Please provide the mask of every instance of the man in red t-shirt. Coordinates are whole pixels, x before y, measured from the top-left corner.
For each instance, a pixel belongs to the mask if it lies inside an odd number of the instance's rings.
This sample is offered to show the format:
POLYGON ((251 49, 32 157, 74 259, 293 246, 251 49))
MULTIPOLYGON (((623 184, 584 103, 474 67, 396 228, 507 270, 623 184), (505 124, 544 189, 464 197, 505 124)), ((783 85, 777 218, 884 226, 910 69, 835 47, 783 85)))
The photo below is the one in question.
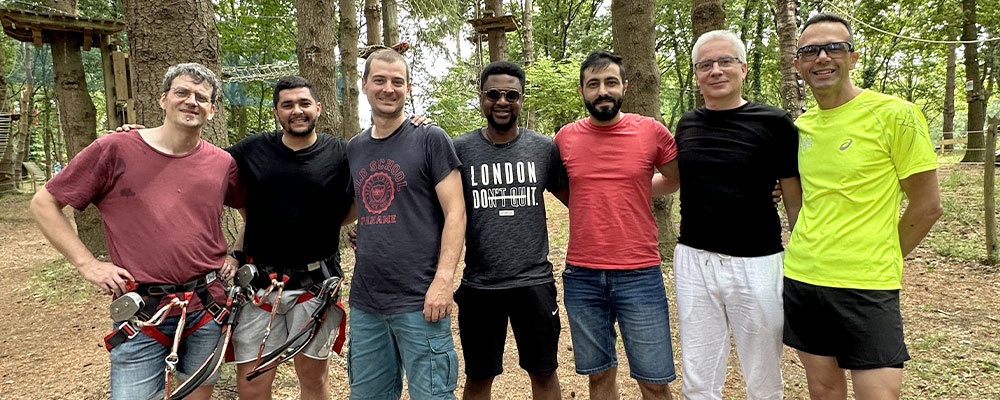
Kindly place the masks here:
MULTIPOLYGON (((35 195, 31 203, 31 213, 46 237, 85 278, 105 294, 119 296, 128 291, 128 280, 140 284, 170 285, 193 283, 212 292, 216 299, 224 299, 220 284, 208 274, 223 267, 227 249, 220 222, 223 206, 244 207, 236 163, 228 153, 200 138, 202 126, 214 116, 216 102, 221 97, 221 84, 212 71, 201 65, 192 63, 173 66, 166 72, 159 104, 165 111, 165 120, 160 127, 106 135, 96 140, 74 157, 64 170, 35 195), (61 211, 68 204, 81 211, 93 203, 100 211, 104 220, 110 262, 100 261, 85 247, 61 211)), ((149 398, 155 393, 164 390, 166 358, 171 349, 158 343, 156 339, 141 332, 111 349, 111 399, 149 398)), ((210 356, 220 336, 221 328, 215 320, 210 320, 183 339, 178 348, 177 376, 185 380, 210 356)), ((197 295, 187 307, 188 330, 200 321, 205 312, 197 295)), ((177 309, 156 328, 168 338, 173 338, 181 318, 177 309)), ((187 399, 209 399, 218 372, 191 394, 187 399)), ((230 265, 220 272, 229 278, 234 272, 234 266, 230 265)))
POLYGON ((614 322, 619 325, 632 377, 637 380, 644 399, 671 399, 668 383, 676 379, 670 341, 667 301, 660 264, 656 223, 653 218, 650 199, 654 192, 659 195, 676 190, 679 182, 674 139, 664 125, 651 118, 620 112, 627 86, 621 56, 599 50, 591 53, 581 66, 579 91, 591 117, 566 125, 555 138, 569 176, 570 236, 564 274, 564 300, 569 318, 577 373, 589 375, 590 398, 595 399, 617 399, 616 375, 617 369, 614 322), (654 178, 654 167, 662 173, 654 178))

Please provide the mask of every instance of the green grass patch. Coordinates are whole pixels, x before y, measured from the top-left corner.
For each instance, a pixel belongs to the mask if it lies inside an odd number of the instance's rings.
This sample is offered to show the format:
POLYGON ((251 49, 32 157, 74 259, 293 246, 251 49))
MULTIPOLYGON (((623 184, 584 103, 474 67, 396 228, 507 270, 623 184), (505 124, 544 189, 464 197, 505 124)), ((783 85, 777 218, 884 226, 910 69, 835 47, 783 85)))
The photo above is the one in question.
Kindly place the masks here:
POLYGON ((946 333, 934 333, 917 339, 914 347, 919 350, 925 350, 923 351, 931 350, 937 347, 948 339, 949 335, 946 333))
MULTIPOLYGON (((977 261, 986 259, 985 240, 983 169, 977 166, 951 165, 939 171, 939 185, 944 213, 932 229, 925 240, 924 244, 938 254, 945 257, 967 261, 977 261)), ((943 165, 948 164, 943 157, 938 162, 943 165)))
POLYGON ((47 304, 55 305, 60 304, 80 304, 84 302, 95 293, 93 286, 82 277, 75 267, 63 258, 59 258, 48 262, 36 268, 32 275, 32 286, 34 290, 34 296, 47 304))

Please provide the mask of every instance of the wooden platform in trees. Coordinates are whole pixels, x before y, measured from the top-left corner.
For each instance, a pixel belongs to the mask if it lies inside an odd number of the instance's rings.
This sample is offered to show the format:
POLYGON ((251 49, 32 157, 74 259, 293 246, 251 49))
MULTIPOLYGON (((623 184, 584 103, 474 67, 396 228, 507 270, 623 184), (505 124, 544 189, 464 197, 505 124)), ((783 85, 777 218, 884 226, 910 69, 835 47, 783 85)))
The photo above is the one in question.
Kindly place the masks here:
POLYGON ((70 15, 4 8, 0 8, 0 21, 6 34, 11 37, 23 42, 32 42, 37 48, 50 40, 46 36, 55 33, 61 33, 74 32, 82 35, 82 49, 87 52, 94 44, 99 44, 101 35, 110 35, 120 32, 125 28, 125 24, 119 21, 79 17, 70 15))

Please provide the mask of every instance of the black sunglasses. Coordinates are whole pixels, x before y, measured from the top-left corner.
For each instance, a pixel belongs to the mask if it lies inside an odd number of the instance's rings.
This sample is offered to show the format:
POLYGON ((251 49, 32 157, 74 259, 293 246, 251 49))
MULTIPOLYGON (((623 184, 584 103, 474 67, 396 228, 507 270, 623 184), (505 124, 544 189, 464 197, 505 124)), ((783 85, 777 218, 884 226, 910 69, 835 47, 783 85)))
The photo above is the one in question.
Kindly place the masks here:
POLYGON ((820 52, 825 50, 828 56, 832 58, 841 57, 853 51, 853 44, 849 42, 834 42, 825 44, 809 45, 803 46, 797 49, 796 53, 796 57, 803 61, 811 61, 815 59, 819 56, 820 52))
POLYGON ((498 101, 501 97, 501 96, 505 97, 508 102, 517 102, 522 98, 522 94, 518 90, 514 89, 503 90, 495 89, 489 89, 481 92, 490 100, 493 101, 498 101))

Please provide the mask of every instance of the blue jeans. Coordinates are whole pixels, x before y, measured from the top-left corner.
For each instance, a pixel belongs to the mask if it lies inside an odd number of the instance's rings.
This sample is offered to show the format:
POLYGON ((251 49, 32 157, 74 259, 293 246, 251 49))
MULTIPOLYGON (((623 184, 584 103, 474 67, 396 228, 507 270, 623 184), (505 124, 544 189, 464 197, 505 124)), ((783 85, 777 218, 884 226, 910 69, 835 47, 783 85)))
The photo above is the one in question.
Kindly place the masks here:
POLYGON ((350 331, 350 345, 347 359, 350 384, 350 399, 378 399, 395 400, 400 397, 402 390, 402 373, 406 373, 409 395, 412 400, 437 399, 455 399, 454 391, 457 387, 458 359, 450 329, 450 316, 433 323, 425 320, 422 312, 416 312, 386 315, 369 313, 351 306, 349 317, 350 331))
POLYGON ((615 321, 618 323, 630 369, 630 376, 638 381, 655 384, 666 384, 676 379, 670 335, 667 299, 661 270, 659 266, 628 270, 605 270, 566 265, 563 275, 564 283, 564 303, 568 314, 577 373, 587 375, 599 373, 617 366, 615 321))
MULTIPOLYGON (((165 358, 171 353, 169 348, 141 332, 133 338, 124 342, 111 350, 110 354, 111 368, 110 375, 111 399, 148 399, 154 397, 162 397, 165 383, 165 358)), ((174 389, 185 380, 211 355, 221 335, 221 326, 214 321, 210 321, 188 336, 182 339, 178 348, 178 356, 177 373, 171 382, 174 389)), ((168 338, 172 339, 179 320, 179 316, 167 317, 158 327, 168 338)), ((205 311, 201 310, 187 314, 185 330, 189 328, 201 319, 205 311)), ((202 384, 213 385, 220 379, 217 372, 202 384)))

